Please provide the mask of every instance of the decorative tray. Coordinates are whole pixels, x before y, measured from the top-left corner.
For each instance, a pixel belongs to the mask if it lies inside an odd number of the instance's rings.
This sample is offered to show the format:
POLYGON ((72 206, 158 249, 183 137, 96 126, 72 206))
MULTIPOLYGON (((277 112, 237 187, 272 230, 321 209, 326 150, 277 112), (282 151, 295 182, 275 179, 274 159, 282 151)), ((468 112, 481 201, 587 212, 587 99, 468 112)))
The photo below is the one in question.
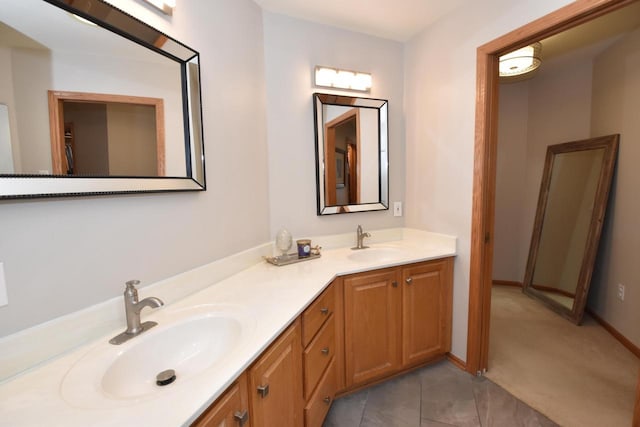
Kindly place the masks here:
POLYGON ((299 257, 297 253, 291 253, 289 254, 269 257, 267 256, 263 257, 266 261, 274 265, 278 266, 282 266, 300 262, 305 261, 316 259, 321 257, 321 253, 315 254, 311 254, 306 257, 299 257))

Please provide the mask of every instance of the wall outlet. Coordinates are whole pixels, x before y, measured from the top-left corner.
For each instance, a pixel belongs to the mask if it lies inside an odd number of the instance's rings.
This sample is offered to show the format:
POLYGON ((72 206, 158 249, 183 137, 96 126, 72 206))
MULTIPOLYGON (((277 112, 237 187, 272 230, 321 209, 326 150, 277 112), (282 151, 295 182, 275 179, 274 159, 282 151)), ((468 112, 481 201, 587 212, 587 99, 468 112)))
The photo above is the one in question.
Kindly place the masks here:
POLYGON ((393 215, 396 217, 401 217, 402 215, 402 202, 394 202, 393 209, 393 215))
POLYGON ((617 296, 620 301, 624 301, 625 293, 625 287, 623 284, 619 284, 617 285, 618 293, 617 291, 617 296))
POLYGON ((8 301, 6 287, 6 279, 5 279, 3 263, 1 261, 0 263, 0 307, 4 306, 8 304, 8 301))

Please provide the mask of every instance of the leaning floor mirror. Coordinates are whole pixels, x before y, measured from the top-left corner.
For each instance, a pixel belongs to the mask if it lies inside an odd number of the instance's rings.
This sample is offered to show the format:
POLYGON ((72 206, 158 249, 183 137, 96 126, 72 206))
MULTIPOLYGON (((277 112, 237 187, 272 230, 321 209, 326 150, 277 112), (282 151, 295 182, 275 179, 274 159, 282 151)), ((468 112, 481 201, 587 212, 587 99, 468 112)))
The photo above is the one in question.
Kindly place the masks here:
POLYGON ((317 215, 324 215, 382 210, 388 209, 388 102, 384 100, 317 93, 313 96, 316 143, 317 215))
POLYGON ((548 146, 523 287, 526 294, 540 300, 553 310, 577 324, 582 320, 599 243, 616 161, 619 139, 619 134, 591 139, 548 146))

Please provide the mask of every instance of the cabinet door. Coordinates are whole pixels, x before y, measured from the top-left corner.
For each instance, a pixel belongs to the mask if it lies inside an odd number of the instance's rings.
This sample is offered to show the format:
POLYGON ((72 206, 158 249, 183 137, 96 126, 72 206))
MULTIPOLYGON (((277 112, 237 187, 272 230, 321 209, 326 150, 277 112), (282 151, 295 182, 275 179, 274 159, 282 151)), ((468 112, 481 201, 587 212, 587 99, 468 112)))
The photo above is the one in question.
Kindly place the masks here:
POLYGON ((231 385, 219 399, 199 418, 192 425, 192 427, 250 427, 251 423, 249 422, 248 405, 247 385, 244 373, 238 381, 231 385))
POLYGON ((452 258, 434 261, 403 268, 402 272, 403 296, 402 325, 403 333, 402 352, 403 366, 421 362, 450 351, 451 335, 452 277, 452 258))
POLYGON ((302 372, 302 352, 299 319, 293 325, 283 333, 249 370, 249 390, 250 394, 252 423, 253 427, 300 427, 303 423, 302 372))
POLYGON ((401 290, 398 286, 396 270, 388 269, 375 272, 358 274, 344 278, 345 347, 346 387, 350 386, 392 373, 399 365, 399 346, 398 341, 400 333, 400 316, 401 290))

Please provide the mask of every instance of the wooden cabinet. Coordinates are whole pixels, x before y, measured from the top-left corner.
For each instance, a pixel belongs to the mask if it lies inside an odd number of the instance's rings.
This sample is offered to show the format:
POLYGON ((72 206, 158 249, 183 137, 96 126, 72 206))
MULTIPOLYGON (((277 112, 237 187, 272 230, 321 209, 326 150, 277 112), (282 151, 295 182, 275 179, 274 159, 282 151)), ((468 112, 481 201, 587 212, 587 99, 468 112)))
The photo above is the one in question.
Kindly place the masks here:
POLYGON ((333 283, 302 313, 303 342, 305 346, 303 353, 304 379, 304 394, 305 400, 304 415, 306 427, 321 427, 337 390, 337 373, 336 368, 337 360, 341 358, 336 339, 337 333, 342 327, 339 314, 336 310, 335 282, 333 283))
POLYGON ((302 365, 301 360, 302 352, 299 319, 293 324, 265 352, 249 370, 250 413, 253 427, 269 427, 273 426, 286 427, 298 427, 302 425, 303 419, 302 411, 303 407, 302 392, 302 365))
POLYGON ((344 277, 345 358, 346 382, 347 387, 387 375, 397 370, 400 360, 398 348, 400 336, 400 315, 401 290, 398 280, 396 268, 370 272, 344 277))
POLYGON ((214 404, 191 425, 194 427, 250 427, 248 400, 246 375, 242 374, 236 382, 230 386, 224 394, 214 402, 214 404))
POLYGON ((453 265, 452 258, 422 263, 407 267, 401 269, 402 281, 402 362, 403 366, 413 365, 450 352, 451 342, 452 293, 452 271, 453 265))
POLYGON ((351 388, 392 374, 401 370, 444 355, 450 350, 452 281, 452 258, 357 274, 344 278, 345 358, 346 388, 351 388))
POLYGON ((255 362, 193 425, 197 427, 272 427, 321 427, 336 393, 351 390, 443 356, 450 350, 451 334, 453 257, 399 267, 376 270, 337 278, 255 362))

